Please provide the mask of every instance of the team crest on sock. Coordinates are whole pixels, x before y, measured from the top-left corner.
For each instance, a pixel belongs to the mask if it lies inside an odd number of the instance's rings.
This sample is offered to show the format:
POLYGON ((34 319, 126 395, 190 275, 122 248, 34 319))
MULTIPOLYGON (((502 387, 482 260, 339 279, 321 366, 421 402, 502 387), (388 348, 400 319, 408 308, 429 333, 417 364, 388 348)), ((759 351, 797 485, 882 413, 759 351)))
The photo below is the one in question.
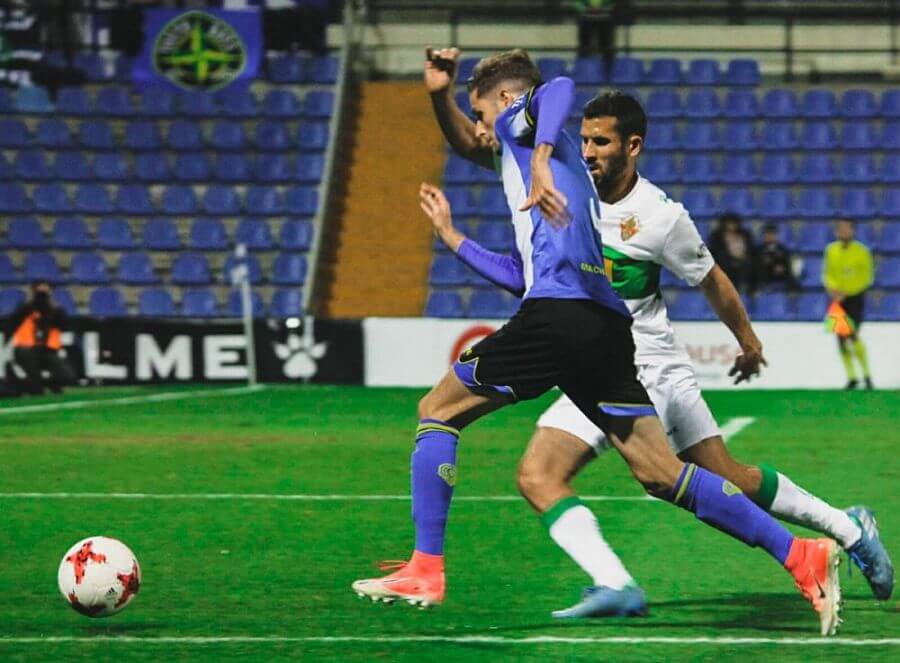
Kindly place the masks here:
POLYGON ((453 487, 455 486, 457 478, 457 470, 455 465, 448 463, 444 463, 438 466, 437 474, 446 482, 448 486, 453 487))
POLYGON ((728 496, 732 496, 737 494, 741 494, 742 492, 739 488, 728 480, 724 480, 722 486, 722 492, 728 496))

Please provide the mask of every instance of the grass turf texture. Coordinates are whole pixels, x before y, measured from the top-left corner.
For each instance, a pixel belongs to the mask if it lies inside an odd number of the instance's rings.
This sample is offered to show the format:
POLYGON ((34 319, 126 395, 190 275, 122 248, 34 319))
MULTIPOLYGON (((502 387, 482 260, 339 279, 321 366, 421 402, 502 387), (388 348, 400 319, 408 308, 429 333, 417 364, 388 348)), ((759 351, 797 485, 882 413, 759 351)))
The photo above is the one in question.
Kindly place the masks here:
MULTIPOLYGON (((78 637, 355 637, 476 636, 517 639, 537 637, 816 638, 818 620, 793 588, 790 577, 760 551, 750 549, 696 522, 691 515, 660 502, 590 502, 609 540, 647 592, 652 616, 645 619, 555 623, 548 612, 573 602, 588 579, 554 545, 524 502, 459 501, 452 507, 447 544, 449 587, 447 604, 429 612, 360 601, 348 588, 353 579, 376 574, 374 560, 406 557, 413 542, 408 501, 320 501, 0 498, 0 660, 284 660, 439 660, 649 660, 745 658, 887 660, 900 651, 897 645, 863 646, 697 643, 659 644, 459 642, 374 642, 242 641, 211 643, 159 641, 4 642, 4 638, 78 637), (95 533, 121 538, 135 551, 142 565, 145 585, 128 610, 107 620, 88 620, 68 608, 56 590, 56 569, 63 552, 78 539, 95 533)), ((103 493, 408 494, 409 457, 420 390, 274 386, 256 393, 1 416, 3 454, 0 493, 98 492, 103 493)), ((896 454, 900 438, 897 392, 710 392, 707 397, 719 420, 751 415, 757 421, 733 439, 731 449, 740 460, 768 462, 837 506, 863 502, 876 509, 887 547, 900 556, 900 524, 896 454)), ((500 411, 467 429, 460 439, 458 496, 515 495, 514 470, 538 414, 552 397, 500 411)), ((859 572, 849 579, 842 563, 846 621, 839 637, 856 639, 899 638, 897 599, 877 605, 859 572)), ((610 452, 586 469, 576 483, 582 495, 641 495, 620 458, 610 452)), ((133 389, 73 391, 68 396, 0 403, 0 409, 64 401, 114 398, 155 392, 133 389)))

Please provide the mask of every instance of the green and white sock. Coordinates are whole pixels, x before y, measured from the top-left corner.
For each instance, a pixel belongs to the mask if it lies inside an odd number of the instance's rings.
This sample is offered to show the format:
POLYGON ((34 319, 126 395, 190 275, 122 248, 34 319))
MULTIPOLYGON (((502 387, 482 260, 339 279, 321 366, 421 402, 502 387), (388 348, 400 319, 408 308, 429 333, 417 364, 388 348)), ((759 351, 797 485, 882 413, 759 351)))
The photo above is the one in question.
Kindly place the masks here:
POLYGON ((754 501, 762 508, 779 519, 806 527, 834 538, 846 550, 860 539, 862 533, 858 524, 845 513, 799 487, 787 477, 768 465, 759 465, 762 475, 761 487, 754 501))
POLYGON ((549 508, 541 517, 541 521, 548 529, 551 537, 570 557, 583 570, 591 577, 595 586, 605 586, 619 591, 627 586, 636 584, 618 557, 604 539, 595 516, 577 497, 571 496, 561 500, 549 508))

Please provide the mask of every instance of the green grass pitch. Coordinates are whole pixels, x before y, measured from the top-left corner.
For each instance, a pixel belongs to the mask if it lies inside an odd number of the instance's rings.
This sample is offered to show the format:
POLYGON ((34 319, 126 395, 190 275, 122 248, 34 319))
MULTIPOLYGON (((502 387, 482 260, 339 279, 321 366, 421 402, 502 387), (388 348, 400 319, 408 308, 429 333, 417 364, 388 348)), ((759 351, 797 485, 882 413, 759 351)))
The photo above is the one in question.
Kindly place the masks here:
MULTIPOLYGON (((860 573, 848 578, 844 561, 844 640, 888 639, 884 644, 789 644, 785 641, 817 637, 817 621, 784 572, 767 557, 701 525, 687 513, 657 501, 591 501, 607 537, 649 595, 651 615, 645 619, 558 623, 548 613, 575 600, 588 579, 555 547, 524 501, 458 500, 452 508, 448 536, 448 597, 445 605, 430 611, 362 602, 348 589, 352 580, 377 573, 374 561, 406 557, 412 543, 408 500, 275 500, 272 495, 408 495, 409 457, 420 390, 313 387, 272 387, 256 392, 12 414, 7 409, 42 404, 156 394, 140 388, 75 391, 61 398, 0 403, 0 661, 316 660, 364 661, 477 660, 760 660, 891 660, 900 654, 900 602, 875 603, 860 573), (68 608, 56 589, 56 569, 63 552, 78 539, 95 533, 121 538, 135 551, 143 567, 144 587, 127 611, 106 620, 88 620, 68 608), (102 496, 49 497, 50 493, 226 494, 250 497, 157 499, 102 496)), ((897 462, 900 439, 898 392, 710 392, 707 397, 720 422, 738 416, 757 420, 729 442, 739 459, 771 463, 834 505, 869 504, 876 510, 887 547, 900 556, 900 473, 897 462)), ((460 442, 458 497, 515 496, 515 465, 548 397, 494 414, 464 432, 460 442)), ((586 469, 576 485, 583 495, 640 496, 620 458, 608 453, 586 469)))

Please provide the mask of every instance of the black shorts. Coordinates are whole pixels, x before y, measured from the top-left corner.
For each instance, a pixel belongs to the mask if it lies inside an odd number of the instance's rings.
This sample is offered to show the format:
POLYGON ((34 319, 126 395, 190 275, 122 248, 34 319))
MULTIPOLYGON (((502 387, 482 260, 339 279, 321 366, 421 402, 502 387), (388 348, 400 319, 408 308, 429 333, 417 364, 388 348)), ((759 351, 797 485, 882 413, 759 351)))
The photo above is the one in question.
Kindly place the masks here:
POLYGON ((846 313, 853 321, 855 329, 859 329, 864 319, 865 307, 865 297, 864 292, 853 296, 847 296, 841 303, 846 313))
POLYGON ((585 414, 598 425, 608 416, 638 416, 656 413, 646 391, 637 378, 634 363, 635 347, 631 332, 631 320, 590 300, 526 299, 516 314, 503 327, 463 353, 453 367, 457 375, 474 393, 502 393, 514 400, 534 399, 556 386, 560 387, 585 414))

